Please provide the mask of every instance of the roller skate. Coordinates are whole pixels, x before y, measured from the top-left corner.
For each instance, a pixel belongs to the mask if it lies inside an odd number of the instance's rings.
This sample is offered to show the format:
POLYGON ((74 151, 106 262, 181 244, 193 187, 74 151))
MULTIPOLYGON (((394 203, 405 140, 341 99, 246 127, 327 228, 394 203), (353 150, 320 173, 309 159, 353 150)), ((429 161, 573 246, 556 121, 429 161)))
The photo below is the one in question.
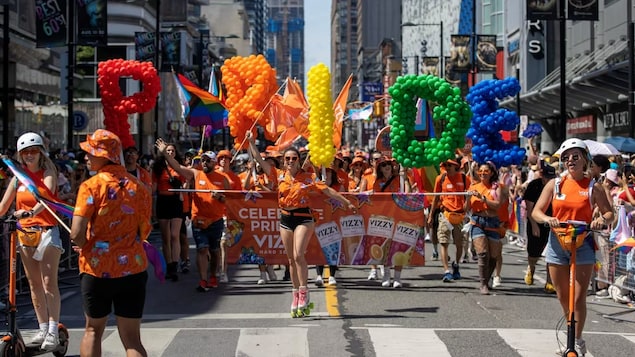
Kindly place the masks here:
POLYGON ((291 313, 291 317, 294 318, 299 317, 298 314, 298 308, 299 294, 298 289, 292 289, 292 296, 291 313))
POLYGON ((298 294, 299 294, 299 298, 298 302, 297 313, 298 317, 309 316, 311 311, 314 307, 314 304, 310 300, 309 292, 307 287, 300 287, 298 294))

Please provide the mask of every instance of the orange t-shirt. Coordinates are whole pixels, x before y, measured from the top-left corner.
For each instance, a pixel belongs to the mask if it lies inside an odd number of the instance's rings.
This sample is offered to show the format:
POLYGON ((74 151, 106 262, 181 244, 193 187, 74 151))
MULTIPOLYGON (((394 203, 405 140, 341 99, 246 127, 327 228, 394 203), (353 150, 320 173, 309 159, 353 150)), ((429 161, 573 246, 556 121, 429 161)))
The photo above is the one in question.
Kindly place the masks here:
MULTIPOLYGON (((349 184, 349 177, 346 171, 337 168, 336 173, 339 183, 344 189, 348 190, 349 184)), ((335 190, 339 191, 339 188, 335 190)))
MULTIPOLYGON (((560 195, 555 195, 552 200, 552 207, 553 217, 557 218, 560 222, 571 220, 583 221, 589 223, 592 221, 592 212, 589 194, 589 187, 592 179, 586 177, 579 181, 574 180, 570 178, 563 178, 560 184, 560 195)), ((572 228, 552 228, 557 233, 565 233, 572 228)))
POLYGON ((369 191, 374 187, 376 176, 374 173, 375 172, 372 172, 368 174, 365 173, 362 177, 364 180, 365 178, 367 183, 366 186, 366 190, 369 191))
POLYGON ((234 172, 230 170, 229 172, 226 172, 218 170, 217 171, 227 177, 228 180, 230 184, 230 189, 233 190, 242 190, 242 181, 240 177, 234 172))
MULTIPOLYGON (((489 200, 494 200, 493 193, 493 188, 491 184, 487 186, 481 182, 471 184, 470 191, 475 191, 485 196, 489 200)), ((475 196, 470 197, 470 203, 472 211, 478 213, 487 210, 488 208, 484 201, 482 201, 475 196)))
POLYGON ((310 193, 320 192, 328 187, 324 182, 318 180, 315 174, 304 171, 300 171, 293 177, 287 171, 279 182, 278 191, 278 202, 280 208, 304 208, 308 207, 310 193))
POLYGON ((374 181, 372 188, 373 192, 399 192, 400 190, 400 178, 397 176, 392 176, 394 177, 389 184, 389 185, 382 190, 382 188, 386 185, 387 181, 385 178, 379 179, 374 181))
MULTIPOLYGON (((212 198, 212 193, 208 192, 202 192, 192 194, 192 218, 193 222, 199 222, 203 226, 207 226, 212 223, 223 218, 225 210, 225 204, 217 199, 212 198)), ((197 174, 194 178, 194 188, 197 190, 229 190, 229 181, 226 176, 216 171, 212 171, 207 174, 201 170, 197 170, 197 174)))
MULTIPOLYGON (((25 228, 37 226, 46 227, 55 226, 59 223, 57 221, 48 210, 43 210, 37 216, 20 219, 20 225, 25 228)), ((18 185, 16 191, 16 210, 31 210, 38 202, 33 195, 23 184, 18 181, 18 185)), ((46 193, 50 191, 43 182, 45 170, 40 170, 34 173, 29 171, 26 167, 23 167, 24 171, 28 173, 40 194, 45 197, 49 196, 46 193)))
MULTIPOLYGON (((469 177, 465 177, 465 185, 462 178, 464 174, 460 173, 451 176, 446 173, 440 175, 436 177, 434 192, 466 192, 466 186, 469 187, 471 183, 469 177), (443 182, 440 181, 444 178, 443 182)), ((444 195, 440 196, 441 204, 447 211, 456 212, 463 212, 463 208, 466 196, 460 195, 444 195)))
POLYGON ((136 177, 150 189, 151 189, 152 185, 152 176, 150 172, 139 165, 137 163, 136 172, 136 177))
POLYGON ((79 258, 79 268, 81 273, 85 273, 101 278, 117 278, 146 271, 147 259, 142 243, 148 236, 152 228, 150 220, 151 214, 151 196, 149 191, 142 182, 127 172, 122 165, 107 165, 101 169, 99 173, 81 184, 78 192, 74 214, 89 219, 86 244, 82 247, 79 258))

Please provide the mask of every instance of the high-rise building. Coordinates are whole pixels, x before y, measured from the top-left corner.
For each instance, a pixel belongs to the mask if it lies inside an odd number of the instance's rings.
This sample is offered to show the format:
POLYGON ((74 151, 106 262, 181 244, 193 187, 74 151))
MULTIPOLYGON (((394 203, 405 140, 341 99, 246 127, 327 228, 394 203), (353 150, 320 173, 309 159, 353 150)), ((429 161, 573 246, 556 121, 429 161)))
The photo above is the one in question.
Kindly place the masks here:
POLYGON ((253 49, 253 53, 260 54, 265 54, 265 12, 266 0, 244 0, 245 11, 248 19, 250 35, 249 36, 253 49))
MULTIPOLYGON (((357 20, 358 0, 332 0, 331 7, 331 57, 332 91, 333 95, 337 95, 338 91, 343 87, 349 75, 356 73, 358 64, 357 60, 357 47, 358 33, 357 20)), ((350 97, 357 98, 358 94, 358 90, 357 86, 353 85, 350 90, 350 97)))
POLYGON ((265 47, 265 55, 270 65, 276 69, 278 78, 278 83, 282 84, 287 77, 296 79, 304 88, 304 0, 267 0, 266 18, 265 47))

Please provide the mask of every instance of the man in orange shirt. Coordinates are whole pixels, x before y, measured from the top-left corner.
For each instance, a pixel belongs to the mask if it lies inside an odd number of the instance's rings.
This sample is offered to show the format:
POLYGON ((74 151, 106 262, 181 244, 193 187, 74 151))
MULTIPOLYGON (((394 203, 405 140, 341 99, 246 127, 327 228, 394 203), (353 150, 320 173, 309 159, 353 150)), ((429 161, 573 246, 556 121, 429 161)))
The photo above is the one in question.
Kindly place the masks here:
POLYGON ((87 137, 87 141, 80 144, 81 149, 87 152, 87 160, 91 169, 97 171, 96 175, 81 184, 79 188, 71 229, 70 237, 79 250, 79 263, 81 288, 86 319, 86 328, 80 347, 80 355, 85 356, 100 356, 102 336, 113 305, 120 337, 127 354, 131 356, 148 356, 140 340, 140 324, 145 301, 147 277, 147 257, 142 242, 148 237, 152 228, 150 221, 151 209, 150 192, 144 184, 135 177, 126 172, 120 158, 122 152, 120 139, 110 131, 100 129, 87 137))
MULTIPOLYGON (((192 196, 192 219, 194 239, 197 247, 197 255, 196 259, 200 277, 196 290, 200 292, 207 292, 211 288, 216 288, 218 284, 216 273, 219 256, 220 242, 225 225, 224 221, 225 207, 225 194, 219 191, 231 189, 230 183, 226 176, 216 170, 217 159, 215 153, 209 151, 201 154, 202 170, 180 165, 176 159, 170 155, 165 155, 167 164, 188 180, 194 180, 194 189, 202 192, 195 192, 192 196)), ((164 153, 168 146, 160 137, 155 144, 160 153, 164 153)))
MULTIPOLYGON (((463 242, 462 228, 465 215, 464 207, 466 196, 462 195, 443 195, 434 197, 431 207, 430 212, 434 212, 438 207, 441 212, 438 217, 439 221, 437 232, 438 241, 441 246, 441 260, 444 267, 444 272, 443 281, 448 282, 452 280, 457 280, 461 278, 458 265, 462 256, 463 242), (452 239, 456 247, 456 259, 452 266, 452 273, 450 273, 448 262, 448 246, 452 239)), ((470 179, 459 170, 460 166, 456 160, 448 160, 442 164, 446 172, 436 178, 434 193, 447 192, 465 192, 470 185, 470 179)), ((428 218, 428 225, 432 225, 433 218, 431 214, 428 218)))

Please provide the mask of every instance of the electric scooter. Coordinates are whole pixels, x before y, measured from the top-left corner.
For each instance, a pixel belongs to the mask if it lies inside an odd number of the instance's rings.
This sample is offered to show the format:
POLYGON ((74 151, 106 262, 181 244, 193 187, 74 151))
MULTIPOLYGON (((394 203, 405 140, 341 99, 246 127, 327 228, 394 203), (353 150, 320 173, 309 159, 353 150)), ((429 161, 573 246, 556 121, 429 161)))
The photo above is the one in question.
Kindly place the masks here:
POLYGON ((10 239, 10 257, 8 297, 8 317, 7 321, 8 331, 0 331, 0 357, 24 357, 35 356, 50 353, 57 357, 62 357, 66 355, 69 343, 69 334, 67 329, 61 322, 58 326, 59 332, 59 344, 54 350, 42 350, 39 345, 26 345, 17 325, 16 318, 17 307, 16 302, 17 259, 17 219, 12 216, 4 220, 4 223, 9 225, 10 239))
MULTIPOLYGON (((570 227, 574 227, 574 234, 570 236, 571 242, 565 242, 570 244, 568 249, 571 254, 570 258, 569 299, 569 313, 567 317, 567 343, 562 355, 564 357, 578 357, 579 355, 575 348, 575 327, 577 322, 575 319, 575 293, 576 271, 576 263, 577 237, 580 233, 592 231, 587 223, 583 221, 569 220, 560 224, 560 227, 565 228, 570 227), (581 227, 582 231, 578 231, 581 227)), ((602 228, 606 230, 606 226, 602 228)))

